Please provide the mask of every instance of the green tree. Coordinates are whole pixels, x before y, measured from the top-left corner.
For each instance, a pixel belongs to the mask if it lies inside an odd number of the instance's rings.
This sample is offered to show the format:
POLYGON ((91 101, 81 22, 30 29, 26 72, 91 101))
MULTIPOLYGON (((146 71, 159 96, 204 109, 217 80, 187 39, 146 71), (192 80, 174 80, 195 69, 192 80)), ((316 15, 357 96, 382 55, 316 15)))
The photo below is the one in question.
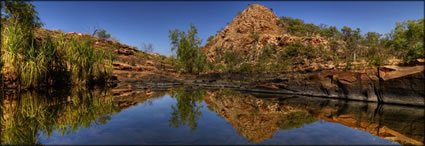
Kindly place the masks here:
POLYGON ((98 31, 97 34, 98 37, 105 40, 107 40, 112 36, 108 33, 107 33, 105 29, 102 29, 98 31))
POLYGON ((304 25, 305 33, 304 31, 305 35, 310 36, 314 36, 314 35, 319 33, 320 32, 320 28, 317 26, 313 24, 306 24, 304 25))
POLYGON ((290 17, 282 16, 278 22, 279 24, 283 24, 282 26, 290 33, 294 35, 301 36, 312 36, 319 33, 320 31, 320 27, 313 24, 305 24, 303 20, 299 19, 294 19, 290 17))
POLYGON ((324 28, 320 30, 320 35, 327 38, 333 38, 337 37, 340 32, 339 32, 335 26, 331 26, 328 28, 324 28))
POLYGON ((425 57, 424 52, 424 42, 423 44, 424 36, 424 19, 420 19, 416 20, 410 20, 400 23, 396 23, 396 28, 392 31, 388 37, 389 37, 390 41, 388 41, 388 45, 387 46, 391 48, 395 51, 397 56, 398 56, 406 61, 412 61, 418 58, 422 58, 425 57))
POLYGON ((366 39, 366 44, 370 46, 374 46, 379 45, 380 38, 382 35, 376 32, 368 32, 366 35, 365 41, 366 39))
POLYGON ((179 60, 179 67, 182 67, 186 72, 193 73, 199 73, 207 70, 208 68, 208 62, 205 54, 201 49, 200 45, 202 41, 196 36, 197 32, 197 28, 192 24, 191 23, 190 28, 187 32, 187 33, 183 31, 179 31, 178 29, 172 30, 169 31, 169 37, 171 41, 171 45, 172 45, 171 51, 176 51, 177 57, 178 62, 179 60))
POLYGON ((2 20, 7 20, 1 23, 5 23, 13 25, 19 24, 26 28, 27 29, 31 29, 35 27, 39 27, 43 26, 43 24, 38 16, 38 12, 36 11, 35 10, 35 6, 30 3, 23 1, 2 1, 0 2, 1 4, 2 20))
POLYGON ((362 37, 360 33, 360 28, 355 29, 357 30, 352 30, 350 27, 344 26, 341 30, 343 34, 344 41, 346 41, 348 50, 348 53, 350 53, 346 55, 351 57, 347 58, 350 62, 352 60, 356 61, 357 54, 359 50, 357 49, 359 48, 358 44, 359 44, 362 37))
POLYGON ((343 40, 346 41, 350 38, 352 33, 352 29, 350 27, 344 26, 341 30, 341 31, 343 35, 343 40))
POLYGON ((361 54, 361 56, 365 56, 370 64, 376 66, 382 65, 384 60, 383 60, 386 56, 386 52, 383 50, 380 42, 381 40, 380 38, 382 35, 376 32, 368 32, 365 36, 364 43, 367 48, 367 49, 362 52, 360 52, 361 54))

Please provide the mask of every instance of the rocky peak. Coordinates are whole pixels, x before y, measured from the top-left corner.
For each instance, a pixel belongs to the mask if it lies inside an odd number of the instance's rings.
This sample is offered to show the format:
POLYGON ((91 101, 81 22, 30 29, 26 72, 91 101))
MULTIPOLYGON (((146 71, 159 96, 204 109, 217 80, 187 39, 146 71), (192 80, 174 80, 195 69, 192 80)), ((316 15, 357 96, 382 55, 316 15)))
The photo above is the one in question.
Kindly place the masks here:
POLYGON ((279 17, 274 14, 271 10, 261 5, 255 4, 248 6, 248 8, 238 14, 226 28, 216 35, 214 39, 213 39, 205 45, 204 50, 210 60, 214 60, 217 55, 221 55, 228 51, 233 51, 241 53, 249 58, 251 54, 251 56, 259 53, 258 49, 262 48, 265 44, 270 43, 269 39, 274 36, 277 36, 282 33, 281 27, 278 24, 279 17))
POLYGON ((277 25, 277 20, 279 20, 279 17, 272 13, 272 11, 262 5, 254 4, 255 5, 251 5, 237 16, 228 27, 231 28, 236 28, 232 30, 238 33, 251 33, 251 31, 265 33, 275 33, 278 28, 277 25))

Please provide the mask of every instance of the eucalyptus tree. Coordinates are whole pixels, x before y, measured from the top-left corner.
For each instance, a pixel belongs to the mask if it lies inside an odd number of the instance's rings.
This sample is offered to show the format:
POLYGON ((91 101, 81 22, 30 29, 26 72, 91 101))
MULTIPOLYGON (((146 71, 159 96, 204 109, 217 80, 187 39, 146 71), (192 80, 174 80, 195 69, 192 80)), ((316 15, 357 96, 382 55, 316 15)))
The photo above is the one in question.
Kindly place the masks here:
POLYGON ((179 63, 178 67, 183 69, 185 72, 194 73, 199 73, 207 70, 208 68, 208 62, 205 53, 201 50, 201 46, 202 40, 200 39, 196 36, 198 32, 196 27, 194 26, 196 25, 191 24, 189 29, 187 32, 181 31, 177 29, 169 31, 169 39, 170 37, 172 47, 171 50, 173 52, 175 51, 177 55, 177 59, 179 63))

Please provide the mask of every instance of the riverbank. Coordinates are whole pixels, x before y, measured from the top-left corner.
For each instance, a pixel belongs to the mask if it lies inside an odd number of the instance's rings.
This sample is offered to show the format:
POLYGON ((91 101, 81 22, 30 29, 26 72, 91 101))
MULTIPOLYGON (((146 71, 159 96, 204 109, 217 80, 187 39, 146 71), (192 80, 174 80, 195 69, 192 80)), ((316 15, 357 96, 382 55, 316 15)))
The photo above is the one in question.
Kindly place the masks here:
POLYGON ((196 76, 184 75, 186 76, 166 76, 159 74, 140 75, 136 78, 130 78, 126 76, 118 76, 117 86, 135 86, 135 88, 172 87, 184 85, 199 88, 215 89, 226 88, 242 91, 281 94, 289 94, 351 100, 385 103, 420 106, 425 106, 424 101, 424 67, 422 63, 408 66, 385 66, 358 71, 350 71, 330 70, 308 73, 287 73, 265 74, 240 74, 218 73, 213 73, 196 76))
MULTIPOLYGON (((228 88, 241 91, 280 94, 288 94, 340 99, 353 100, 419 106, 425 106, 424 101, 424 63, 423 59, 419 59, 416 63, 408 65, 385 65, 378 68, 374 67, 367 69, 352 71, 346 71, 336 68, 328 70, 324 69, 316 71, 304 70, 296 72, 272 73, 221 73, 213 72, 196 75, 179 73, 172 64, 176 62, 173 58, 153 53, 149 53, 138 50, 134 47, 108 40, 102 40, 92 36, 93 47, 99 49, 105 49, 114 53, 114 59, 112 63, 112 80, 106 84, 111 87, 130 86, 130 88, 153 87, 170 87, 183 85, 204 88, 216 89, 221 88, 228 88)), ((6 77, 4 89, 16 89, 18 85, 14 79, 6 77)), ((54 36, 62 32, 44 30, 54 36)), ((81 36, 82 34, 72 32, 65 34, 71 36, 81 36)), ((59 82, 66 85, 66 82, 59 82)))

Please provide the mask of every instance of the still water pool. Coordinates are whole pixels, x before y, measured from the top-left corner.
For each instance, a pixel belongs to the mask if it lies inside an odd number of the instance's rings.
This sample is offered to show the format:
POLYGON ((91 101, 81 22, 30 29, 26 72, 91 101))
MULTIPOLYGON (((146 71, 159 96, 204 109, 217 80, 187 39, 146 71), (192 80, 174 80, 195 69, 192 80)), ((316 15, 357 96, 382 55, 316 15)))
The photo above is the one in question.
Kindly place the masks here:
POLYGON ((30 92, 4 98, 2 107, 1 144, 35 143, 44 144, 396 144, 423 144, 424 138, 424 129, 423 108, 408 107, 391 105, 378 105, 373 103, 355 102, 296 96, 268 95, 258 94, 254 95, 231 90, 202 90, 186 91, 182 87, 163 92, 129 91, 124 92, 112 91, 90 91, 78 89, 74 89, 66 93, 40 93, 30 92))

